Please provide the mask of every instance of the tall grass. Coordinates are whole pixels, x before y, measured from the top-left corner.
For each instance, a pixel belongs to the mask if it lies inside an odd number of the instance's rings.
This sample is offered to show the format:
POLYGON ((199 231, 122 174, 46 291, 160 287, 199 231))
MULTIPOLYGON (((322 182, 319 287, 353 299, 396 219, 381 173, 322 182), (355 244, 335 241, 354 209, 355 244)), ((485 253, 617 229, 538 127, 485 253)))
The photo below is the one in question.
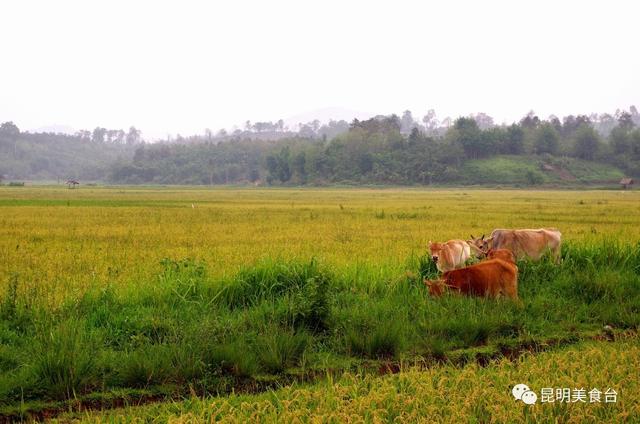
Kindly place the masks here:
POLYGON ((100 390, 193 385, 214 393, 229 385, 229 379, 239 379, 267 374, 282 374, 296 368, 340 367, 344 360, 383 359, 409 359, 417 356, 443 358, 455 350, 480 348, 498 351, 503 346, 527 340, 581 334, 610 325, 620 329, 640 327, 640 276, 637 271, 639 260, 636 246, 607 243, 587 245, 566 244, 560 265, 548 260, 519 263, 521 302, 462 297, 455 294, 432 300, 421 282, 423 277, 434 275, 434 267, 428 257, 412 257, 405 262, 413 268, 389 280, 374 281, 377 270, 362 268, 356 280, 344 280, 344 275, 313 260, 304 262, 266 261, 240 271, 235 277, 220 280, 208 277, 205 264, 192 260, 165 261, 155 287, 132 294, 107 288, 88 289, 77 301, 69 302, 56 311, 30 307, 20 297, 17 279, 9 279, 10 287, 0 301, 0 335, 4 344, 0 352, 0 403, 10 404, 23 399, 65 399, 100 390))
MULTIPOLYGON (((636 401, 640 388, 637 371, 640 366, 640 347, 636 338, 612 344, 583 343, 566 349, 525 356, 516 365, 506 360, 496 362, 490 367, 483 367, 473 364, 463 368, 445 364, 426 369, 404 369, 402 373, 386 376, 345 374, 335 380, 330 378, 313 385, 288 387, 255 395, 235 394, 223 397, 191 398, 182 401, 82 414, 87 421, 131 421, 206 422, 224 420, 235 422, 263 421, 270 422, 402 422, 477 423, 505 422, 514 423, 559 422, 567 423, 598 422, 635 422, 640 413, 640 404, 636 401), (617 403, 539 403, 530 407, 514 400, 511 391, 513 384, 525 382, 539 395, 542 387, 598 388, 603 391, 610 387, 618 392, 617 403)), ((64 419, 73 419, 78 415, 68 415, 64 419)))
MULTIPOLYGON (((104 391, 161 387, 178 394, 195 387, 202 393, 222 393, 250 381, 285 381, 290 374, 346 369, 377 361, 399 361, 427 358, 445 359, 461 352, 499 353, 502 346, 561 337, 582 337, 609 325, 617 329, 640 327, 640 246, 624 242, 640 232, 628 223, 635 222, 633 198, 609 193, 607 203, 600 204, 601 193, 569 193, 570 201, 557 201, 548 193, 427 192, 391 191, 379 197, 377 192, 319 192, 313 200, 305 193, 300 204, 291 205, 292 192, 192 192, 196 199, 209 202, 205 208, 179 208, 185 192, 140 194, 152 197, 134 207, 118 194, 106 191, 93 194, 79 208, 63 208, 33 200, 3 207, 0 258, 0 406, 43 400, 67 399, 104 391), (431 299, 421 280, 438 275, 434 263, 424 253, 426 240, 452 238, 488 225, 572 222, 577 207, 586 221, 566 226, 572 241, 564 244, 561 265, 548 261, 519 263, 519 302, 449 296, 431 299), (381 205, 371 209, 372 195, 380 200, 381 205), (313 231, 308 231, 311 211, 315 217, 313 231), (376 219, 375 210, 385 210, 385 215, 376 219), (624 237, 614 228, 629 228, 624 237), (97 208, 104 201, 114 207, 97 208), (535 211, 520 217, 519 210, 535 211), (247 218, 238 208, 252 213, 247 218)), ((51 197, 69 195, 52 190, 51 197)))

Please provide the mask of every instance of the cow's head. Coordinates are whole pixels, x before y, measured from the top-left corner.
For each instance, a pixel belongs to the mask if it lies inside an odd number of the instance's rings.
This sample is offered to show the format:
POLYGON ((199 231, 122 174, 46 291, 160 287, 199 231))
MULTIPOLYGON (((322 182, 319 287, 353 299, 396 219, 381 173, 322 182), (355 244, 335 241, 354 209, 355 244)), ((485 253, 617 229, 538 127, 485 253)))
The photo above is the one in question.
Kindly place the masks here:
POLYGON ((431 296, 437 297, 441 296, 444 292, 446 286, 444 281, 440 279, 434 280, 429 280, 425 278, 424 281, 425 286, 427 287, 431 296))
POLYGON ((436 263, 437 263, 442 249, 442 244, 437 242, 435 243, 429 241, 429 249, 431 257, 432 260, 436 263))
POLYGON ((477 238, 471 235, 471 239, 467 241, 467 242, 474 251, 478 259, 485 257, 487 252, 490 250, 492 243, 493 237, 485 238, 484 233, 482 236, 477 238))
POLYGON ((504 249, 490 249, 487 253, 487 258, 490 259, 500 259, 510 263, 514 263, 515 265, 515 258, 513 254, 510 250, 504 249))

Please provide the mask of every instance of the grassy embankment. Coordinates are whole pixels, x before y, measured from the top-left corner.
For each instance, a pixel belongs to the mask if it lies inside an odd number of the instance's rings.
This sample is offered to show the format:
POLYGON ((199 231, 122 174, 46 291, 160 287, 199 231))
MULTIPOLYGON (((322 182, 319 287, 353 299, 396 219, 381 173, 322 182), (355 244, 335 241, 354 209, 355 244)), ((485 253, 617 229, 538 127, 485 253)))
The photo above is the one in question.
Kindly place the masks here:
POLYGON ((615 167, 610 165, 566 157, 518 156, 503 155, 486 159, 470 160, 462 166, 460 183, 467 184, 492 184, 525 186, 536 185, 549 185, 573 187, 581 187, 597 185, 615 187, 624 175, 622 171, 615 167))

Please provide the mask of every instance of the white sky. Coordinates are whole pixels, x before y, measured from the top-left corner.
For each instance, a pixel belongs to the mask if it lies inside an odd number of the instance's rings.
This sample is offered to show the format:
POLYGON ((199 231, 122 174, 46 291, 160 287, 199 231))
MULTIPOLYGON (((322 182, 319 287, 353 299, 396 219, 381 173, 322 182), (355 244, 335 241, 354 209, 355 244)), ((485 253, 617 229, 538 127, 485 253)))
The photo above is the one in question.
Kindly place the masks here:
POLYGON ((322 108, 335 107, 377 114, 400 113, 408 107, 417 118, 433 107, 441 118, 485 111, 499 122, 517 120, 532 109, 541 116, 613 111, 640 103, 640 34, 638 29, 639 1, 346 1, 66 1, 8 1, 0 4, 0 123, 11 119, 23 130, 54 124, 91 129, 99 125, 108 128, 139 127, 147 139, 177 133, 188 135, 250 121, 275 120, 322 108))

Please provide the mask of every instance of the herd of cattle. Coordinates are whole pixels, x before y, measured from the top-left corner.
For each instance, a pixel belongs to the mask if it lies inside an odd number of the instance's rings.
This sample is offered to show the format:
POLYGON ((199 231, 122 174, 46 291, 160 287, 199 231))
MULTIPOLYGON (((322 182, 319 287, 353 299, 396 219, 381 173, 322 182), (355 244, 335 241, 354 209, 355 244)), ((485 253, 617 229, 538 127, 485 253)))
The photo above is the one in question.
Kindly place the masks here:
POLYGON ((467 240, 450 240, 444 243, 429 243, 431 257, 442 274, 438 280, 424 280, 432 296, 440 296, 447 288, 468 295, 494 297, 503 296, 514 299, 518 297, 517 285, 518 279, 518 271, 516 260, 525 258, 533 260, 540 260, 546 251, 551 251, 556 263, 560 260, 561 234, 557 229, 547 228, 543 229, 525 229, 519 230, 495 229, 488 238, 484 236, 467 240), (472 252, 474 257, 482 261, 466 267, 467 261, 472 258, 472 252))

